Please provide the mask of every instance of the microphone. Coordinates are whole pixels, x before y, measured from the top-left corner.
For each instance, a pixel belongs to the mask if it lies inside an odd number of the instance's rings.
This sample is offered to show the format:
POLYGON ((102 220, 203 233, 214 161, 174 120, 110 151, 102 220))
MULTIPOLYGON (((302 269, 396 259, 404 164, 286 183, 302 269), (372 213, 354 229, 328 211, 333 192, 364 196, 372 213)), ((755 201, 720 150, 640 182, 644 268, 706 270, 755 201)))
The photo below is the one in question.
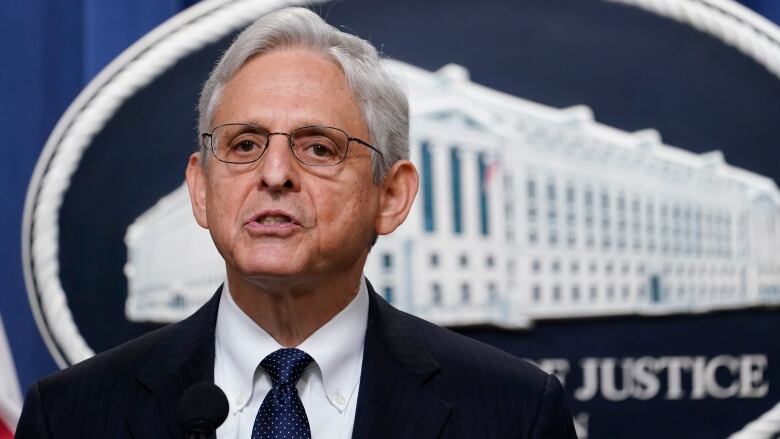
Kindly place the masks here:
POLYGON ((220 388, 211 382, 199 382, 188 388, 179 399, 176 413, 179 424, 185 431, 185 438, 190 439, 205 439, 213 433, 226 419, 229 411, 229 404, 226 396, 220 388))

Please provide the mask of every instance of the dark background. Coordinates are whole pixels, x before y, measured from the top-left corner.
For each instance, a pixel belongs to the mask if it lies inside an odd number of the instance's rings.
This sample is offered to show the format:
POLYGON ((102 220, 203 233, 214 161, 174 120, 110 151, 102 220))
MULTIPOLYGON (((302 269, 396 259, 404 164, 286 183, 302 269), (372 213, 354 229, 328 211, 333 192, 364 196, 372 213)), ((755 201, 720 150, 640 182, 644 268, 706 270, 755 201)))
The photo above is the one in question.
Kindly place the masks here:
MULTIPOLYGON (((639 10, 598 0, 530 0, 506 2, 428 1, 375 1, 347 0, 313 7, 331 22, 370 40, 388 56, 434 71, 451 61, 467 67, 474 82, 555 107, 587 104, 600 122, 630 131, 651 127, 660 130, 666 143, 698 152, 722 149, 728 162, 780 180, 777 119, 780 107, 780 82, 758 64, 715 39, 686 26, 639 10)), ((123 238, 127 225, 162 196, 181 184, 185 159, 194 146, 196 92, 225 42, 221 42, 185 60, 128 101, 97 137, 84 156, 61 209, 61 276, 75 319, 91 347, 99 351, 149 329, 148 325, 123 324, 125 280, 121 270, 126 258, 123 238), (96 207, 111 214, 93 215, 96 207), (73 255, 101 255, 90 259, 73 255)), ((24 193, 37 155, 59 116, 83 85, 119 51, 183 5, 180 1, 130 7, 119 2, 83 1, 10 6, 1 40, 16 68, 2 70, 3 103, 0 115, 6 134, 2 203, 6 213, 0 216, 2 235, 0 306, 22 387, 55 368, 31 319, 22 278, 18 243, 24 193)), ((780 315, 772 311, 750 310, 708 316, 544 322, 530 332, 506 332, 487 328, 463 331, 527 358, 569 357, 573 367, 584 356, 709 355, 766 352, 769 356, 770 383, 777 379, 778 346, 771 334, 780 333, 780 315)), ((682 437, 721 437, 760 415, 779 399, 771 385, 769 398, 758 400, 657 402, 652 411, 667 414, 666 421, 641 416, 649 403, 614 403, 594 400, 585 408, 573 401, 574 411, 589 410, 591 437, 656 436, 673 430, 682 437), (616 424, 621 415, 632 422, 616 424)), ((780 17, 777 2, 753 3, 769 16, 780 17)))

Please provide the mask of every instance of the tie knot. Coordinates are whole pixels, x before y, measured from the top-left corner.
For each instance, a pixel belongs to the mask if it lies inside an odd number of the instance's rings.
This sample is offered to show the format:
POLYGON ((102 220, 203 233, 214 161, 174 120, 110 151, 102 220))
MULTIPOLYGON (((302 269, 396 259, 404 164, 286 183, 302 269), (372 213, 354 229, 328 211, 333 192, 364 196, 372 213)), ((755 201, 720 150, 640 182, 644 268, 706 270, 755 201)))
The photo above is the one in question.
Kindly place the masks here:
POLYGON ((306 368, 313 360, 306 352, 295 348, 282 348, 270 354, 262 360, 260 364, 263 368, 270 376, 274 386, 290 384, 295 384, 299 380, 306 368))

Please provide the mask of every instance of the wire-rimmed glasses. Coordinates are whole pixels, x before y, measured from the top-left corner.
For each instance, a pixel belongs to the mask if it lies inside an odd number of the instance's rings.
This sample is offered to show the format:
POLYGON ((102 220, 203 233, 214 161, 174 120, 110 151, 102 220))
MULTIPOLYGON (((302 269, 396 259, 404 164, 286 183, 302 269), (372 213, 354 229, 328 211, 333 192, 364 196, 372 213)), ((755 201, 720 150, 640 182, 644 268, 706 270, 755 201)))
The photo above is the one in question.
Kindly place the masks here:
POLYGON ((354 141, 363 145, 382 155, 381 151, 364 141, 351 136, 343 130, 338 128, 325 126, 307 126, 298 128, 290 133, 278 132, 269 132, 255 125, 238 123, 228 123, 216 127, 209 133, 201 133, 201 140, 206 148, 210 149, 215 157, 222 162, 234 164, 245 164, 254 162, 260 159, 268 147, 271 136, 280 135, 288 137, 288 143, 293 156, 301 163, 308 166, 334 166, 343 162, 348 152, 350 142, 354 141))

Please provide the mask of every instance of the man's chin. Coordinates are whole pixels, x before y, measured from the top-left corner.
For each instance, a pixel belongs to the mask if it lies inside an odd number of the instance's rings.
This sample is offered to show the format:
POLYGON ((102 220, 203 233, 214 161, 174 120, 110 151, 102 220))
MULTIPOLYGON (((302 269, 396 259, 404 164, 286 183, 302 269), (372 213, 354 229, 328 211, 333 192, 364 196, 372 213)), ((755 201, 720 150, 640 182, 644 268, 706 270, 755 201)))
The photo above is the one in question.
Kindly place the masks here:
POLYGON ((282 263, 275 263, 273 264, 248 264, 238 267, 237 273, 242 277, 247 279, 268 280, 283 280, 296 277, 305 276, 305 272, 290 264, 282 263))

